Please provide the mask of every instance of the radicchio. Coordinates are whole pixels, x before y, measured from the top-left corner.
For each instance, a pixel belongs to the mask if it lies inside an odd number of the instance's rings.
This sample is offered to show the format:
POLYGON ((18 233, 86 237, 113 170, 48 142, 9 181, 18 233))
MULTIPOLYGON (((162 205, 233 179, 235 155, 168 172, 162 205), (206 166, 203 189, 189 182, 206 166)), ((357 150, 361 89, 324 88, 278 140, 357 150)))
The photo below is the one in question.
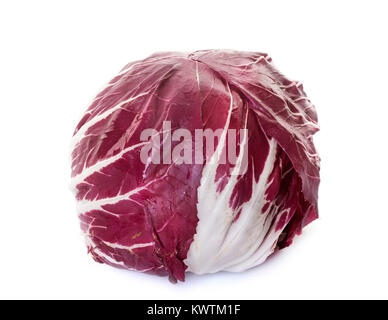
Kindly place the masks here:
MULTIPOLYGON (((155 54, 146 59, 128 64, 96 97, 77 126, 72 141, 72 186, 75 192, 78 212, 89 252, 96 261, 117 267, 160 275, 168 275, 172 281, 184 280, 186 270, 200 274, 221 271, 242 271, 260 264, 277 249, 289 246, 305 225, 318 217, 317 199, 319 180, 319 159, 311 137, 318 129, 315 109, 305 94, 300 83, 288 80, 273 65, 268 54, 222 50, 205 50, 191 53, 167 52, 155 54), (142 131, 151 128, 162 134, 165 121, 170 122, 171 130, 182 128, 195 135, 195 129, 221 130, 221 135, 215 144, 213 158, 202 163, 153 163, 140 161, 141 149, 148 143, 141 139, 142 131), (241 163, 220 163, 218 155, 228 147, 225 132, 230 129, 248 129, 246 138, 238 141, 237 151, 240 156, 243 148, 247 147, 247 166, 243 174, 235 175, 234 171, 241 163)), ((171 149, 180 141, 171 141, 171 149)), ((162 140, 162 148, 166 148, 166 141, 162 140)))

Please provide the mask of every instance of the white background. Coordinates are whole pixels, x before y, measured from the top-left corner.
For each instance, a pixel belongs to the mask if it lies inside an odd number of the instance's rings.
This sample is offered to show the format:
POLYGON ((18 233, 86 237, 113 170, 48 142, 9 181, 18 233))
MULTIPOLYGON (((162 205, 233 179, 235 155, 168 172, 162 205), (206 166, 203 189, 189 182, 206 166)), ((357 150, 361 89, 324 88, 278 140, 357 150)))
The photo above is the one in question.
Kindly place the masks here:
POLYGON ((192 299, 347 298, 388 298, 388 203, 387 149, 388 85, 387 38, 388 26, 386 1, 209 1, 2 1, 0 5, 0 145, 0 200, 0 298, 47 298, 192 299), (185 283, 171 285, 167 279, 113 268, 95 263, 87 254, 80 234, 73 196, 69 190, 69 146, 72 132, 89 102, 103 85, 129 61, 145 58, 154 52, 167 50, 188 51, 210 48, 223 48, 267 52, 281 71, 293 80, 301 80, 307 93, 317 108, 322 131, 315 138, 322 160, 320 199, 320 219, 309 225, 293 245, 270 259, 261 266, 241 274, 222 273, 204 276, 188 275, 185 283))

